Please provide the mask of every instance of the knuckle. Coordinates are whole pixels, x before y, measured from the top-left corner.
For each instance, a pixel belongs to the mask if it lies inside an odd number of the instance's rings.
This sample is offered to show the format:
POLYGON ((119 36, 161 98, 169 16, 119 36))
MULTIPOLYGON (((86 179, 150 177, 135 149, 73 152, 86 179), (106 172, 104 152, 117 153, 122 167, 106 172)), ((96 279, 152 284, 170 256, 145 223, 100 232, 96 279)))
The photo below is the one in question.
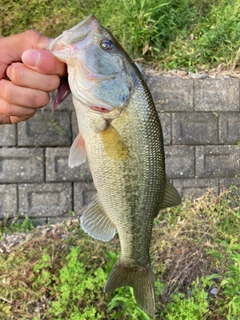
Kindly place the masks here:
POLYGON ((19 84, 24 76, 24 69, 22 64, 20 63, 14 63, 8 67, 7 71, 7 75, 12 82, 16 84, 19 84))
POLYGON ((48 77, 48 82, 47 91, 50 92, 55 90, 59 87, 60 83, 60 78, 58 76, 54 75, 55 76, 48 77))
POLYGON ((15 114, 15 110, 13 109, 15 109, 13 105, 12 104, 8 104, 5 114, 9 116, 14 116, 15 114))
POLYGON ((6 115, 4 116, 9 116, 14 115, 14 110, 12 109, 14 109, 13 105, 12 105, 8 103, 4 100, 0 99, 0 113, 6 115))
POLYGON ((0 97, 6 101, 9 101, 12 95, 11 86, 11 82, 7 80, 1 80, 0 83, 0 97))
POLYGON ((39 92, 34 96, 34 106, 37 107, 42 107, 48 104, 49 100, 50 100, 50 96, 48 92, 41 91, 37 91, 39 92))
POLYGON ((31 30, 27 30, 23 32, 24 37, 27 39, 31 39, 31 43, 37 43, 41 36, 42 35, 38 32, 34 30, 30 29, 31 30))

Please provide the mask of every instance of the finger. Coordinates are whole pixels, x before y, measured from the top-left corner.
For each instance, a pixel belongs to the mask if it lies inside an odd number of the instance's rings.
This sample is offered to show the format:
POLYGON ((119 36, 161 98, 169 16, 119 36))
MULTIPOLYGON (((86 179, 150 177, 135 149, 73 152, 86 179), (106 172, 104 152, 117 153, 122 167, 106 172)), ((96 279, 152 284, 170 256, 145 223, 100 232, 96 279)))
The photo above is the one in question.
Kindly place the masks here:
POLYGON ((67 73, 66 69, 66 65, 62 62, 58 61, 53 55, 53 54, 47 51, 34 49, 30 49, 26 51, 25 51, 22 56, 22 60, 25 65, 32 69, 45 74, 55 74, 60 76, 61 77, 65 76, 67 73))
POLYGON ((32 115, 24 117, 22 116, 8 116, 0 113, 0 124, 15 124, 19 122, 28 120, 30 118, 35 114, 37 110, 33 110, 33 111, 32 115))
POLYGON ((9 116, 5 115, 0 113, 0 124, 11 124, 11 121, 9 116))
MULTIPOLYGON (((20 87, 16 85, 10 81, 6 80, 1 80, 0 83, 0 98, 4 100, 9 104, 18 105, 29 108, 38 108, 44 106, 48 103, 50 98, 48 93, 40 90, 36 90, 31 88, 20 87)), ((5 112, 2 113, 6 114, 5 112)))
MULTIPOLYGON (((1 120, 6 122, 7 120, 7 123, 12 123, 11 119, 12 117, 19 118, 19 121, 25 120, 30 118, 31 117, 36 113, 37 109, 35 108, 28 108, 12 104, 8 103, 7 101, 3 100, 0 97, 0 110, 1 120)), ((2 122, 0 122, 0 123, 4 123, 2 122)))
POLYGON ((58 75, 47 75, 37 72, 26 67, 24 64, 20 63, 13 63, 8 67, 7 71, 7 75, 10 80, 15 84, 19 86, 31 88, 49 92, 53 91, 58 88, 60 83, 60 79, 58 75))

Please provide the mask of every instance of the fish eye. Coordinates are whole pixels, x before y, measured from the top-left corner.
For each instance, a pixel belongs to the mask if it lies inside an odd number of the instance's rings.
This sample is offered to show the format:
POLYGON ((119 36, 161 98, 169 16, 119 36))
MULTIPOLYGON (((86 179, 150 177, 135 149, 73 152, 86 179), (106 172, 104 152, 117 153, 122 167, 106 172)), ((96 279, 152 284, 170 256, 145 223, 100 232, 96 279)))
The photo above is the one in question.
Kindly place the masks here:
POLYGON ((113 42, 109 39, 106 39, 102 40, 101 44, 100 44, 103 49, 106 50, 111 50, 114 46, 113 42))

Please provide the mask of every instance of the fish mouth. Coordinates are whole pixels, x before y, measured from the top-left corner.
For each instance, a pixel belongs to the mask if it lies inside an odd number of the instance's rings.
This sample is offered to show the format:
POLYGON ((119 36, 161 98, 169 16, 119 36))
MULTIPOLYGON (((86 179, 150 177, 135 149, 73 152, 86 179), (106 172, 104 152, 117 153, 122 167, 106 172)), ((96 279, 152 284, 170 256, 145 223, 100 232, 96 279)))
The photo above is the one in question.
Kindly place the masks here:
POLYGON ((74 55, 74 52, 82 48, 86 48, 90 44, 90 40, 88 36, 94 29, 98 24, 95 16, 91 14, 85 19, 75 26, 70 29, 65 31, 60 35, 56 38, 50 41, 50 43, 46 49, 51 52, 60 60, 64 62, 68 61, 70 55, 74 55))
POLYGON ((70 65, 74 66, 76 62, 76 58, 82 62, 79 65, 80 72, 86 79, 91 81, 108 80, 112 79, 118 75, 117 74, 107 75, 103 75, 96 72, 92 70, 86 64, 83 59, 78 56, 80 51, 85 51, 92 46, 92 35, 96 29, 101 29, 101 27, 97 20, 95 16, 91 14, 85 19, 75 26, 70 29, 65 31, 60 35, 56 38, 51 40, 50 44, 48 45, 47 50, 51 52, 57 59, 70 65))

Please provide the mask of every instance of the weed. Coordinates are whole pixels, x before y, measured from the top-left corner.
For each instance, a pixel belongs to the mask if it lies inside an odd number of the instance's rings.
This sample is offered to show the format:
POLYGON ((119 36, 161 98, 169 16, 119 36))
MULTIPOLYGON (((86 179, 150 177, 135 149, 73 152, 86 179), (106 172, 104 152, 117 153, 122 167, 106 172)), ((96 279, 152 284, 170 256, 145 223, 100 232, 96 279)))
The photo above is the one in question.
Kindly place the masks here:
POLYGON ((3 221, 0 222, 0 238, 2 238, 4 233, 24 232, 28 232, 34 229, 35 228, 36 220, 32 219, 31 219, 27 216, 23 219, 20 217, 16 217, 12 219, 9 219, 8 217, 3 221))
POLYGON ((101 292, 105 281, 106 281, 106 276, 102 268, 99 268, 95 270, 90 269, 87 271, 84 265, 79 260, 79 248, 74 246, 66 257, 66 264, 59 270, 59 281, 54 286, 54 292, 56 300, 51 303, 48 313, 60 319, 98 319, 102 313, 91 305, 91 301, 99 299, 98 292, 101 292))
POLYGON ((227 320, 239 319, 240 315, 240 246, 238 238, 233 238, 229 243, 226 241, 221 241, 219 244, 218 250, 210 251, 209 250, 209 254, 213 255, 217 262, 217 268, 219 272, 208 277, 209 280, 217 280, 218 291, 217 298, 215 304, 215 308, 227 315, 227 320))
POLYGON ((161 312, 160 316, 167 320, 201 320, 206 319, 207 315, 209 312, 209 307, 207 299, 207 294, 204 289, 205 288, 200 286, 194 281, 193 281, 190 288, 188 288, 189 296, 186 296, 182 293, 173 294, 171 298, 172 301, 166 305, 166 308, 161 312))
MULTIPOLYGON (((131 287, 119 288, 109 295, 103 294, 103 287, 112 268, 119 256, 119 242, 117 238, 110 243, 102 243, 91 239, 80 229, 78 220, 72 220, 65 223, 32 229, 28 233, 28 238, 19 233, 13 234, 14 238, 20 237, 16 244, 10 248, 4 237, 0 242, 0 319, 46 319, 50 320, 67 319, 87 319, 92 320, 99 319, 138 319, 150 319, 143 311, 138 308, 131 287)), ((240 254, 239 241, 240 220, 239 207, 239 188, 232 187, 229 191, 216 198, 208 194, 194 201, 185 199, 181 205, 176 208, 164 210, 155 221, 153 231, 151 257, 156 280, 156 299, 157 305, 156 320, 165 319, 204 319, 213 320, 220 319, 235 320, 239 319, 239 297, 240 287, 239 280, 240 276, 239 271, 240 254), (214 288, 218 290, 216 294, 209 293, 214 288)))
POLYGON ((67 132, 58 122, 59 121, 57 121, 52 117, 53 118, 49 121, 48 122, 48 126, 52 127, 51 126, 61 135, 64 136, 70 136, 71 138, 71 133, 67 132))

